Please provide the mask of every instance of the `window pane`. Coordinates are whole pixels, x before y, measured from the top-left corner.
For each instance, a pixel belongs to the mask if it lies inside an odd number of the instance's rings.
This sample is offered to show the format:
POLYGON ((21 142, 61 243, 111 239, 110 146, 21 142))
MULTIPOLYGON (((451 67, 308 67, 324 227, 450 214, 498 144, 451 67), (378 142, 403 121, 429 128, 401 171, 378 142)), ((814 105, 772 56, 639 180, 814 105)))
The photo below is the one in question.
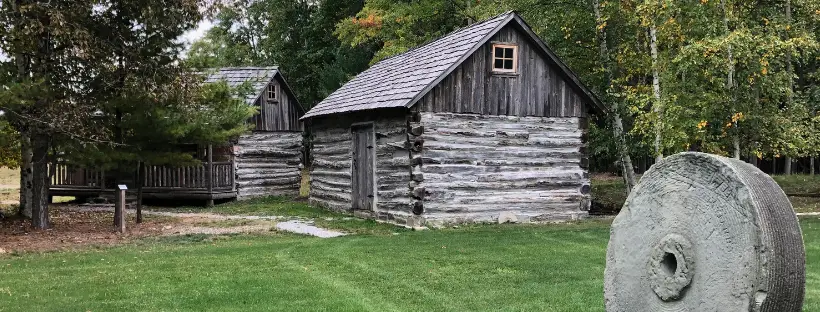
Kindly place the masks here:
POLYGON ((511 60, 505 60, 504 63, 504 69, 513 69, 513 61, 511 60))
POLYGON ((503 50, 505 49, 497 47, 495 49, 495 57, 503 57, 503 50))
POLYGON ((503 60, 501 59, 496 59, 494 62, 494 68, 503 69, 503 60))
POLYGON ((514 49, 510 48, 505 48, 504 51, 504 57, 507 58, 513 58, 513 53, 514 49))

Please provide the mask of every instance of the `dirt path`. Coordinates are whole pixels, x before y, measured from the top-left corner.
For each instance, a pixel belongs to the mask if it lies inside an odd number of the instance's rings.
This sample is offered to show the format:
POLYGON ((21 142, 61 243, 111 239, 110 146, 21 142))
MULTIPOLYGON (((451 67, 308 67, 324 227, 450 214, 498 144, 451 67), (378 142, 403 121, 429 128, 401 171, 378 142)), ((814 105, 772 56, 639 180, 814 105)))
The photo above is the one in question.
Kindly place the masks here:
MULTIPOLYGON (((169 217, 179 219, 178 223, 164 227, 163 231, 166 235, 207 234, 216 234, 257 233, 276 230, 324 238, 329 238, 347 235, 341 232, 320 228, 313 225, 311 220, 291 220, 295 218, 280 216, 224 215, 209 213, 181 213, 145 210, 142 214, 149 216, 169 217)), ((71 208, 76 211, 89 211, 113 213, 113 206, 107 205, 105 206, 83 206, 71 208)), ((134 215, 136 211, 128 210, 128 215, 134 215)))
POLYGON ((321 237, 335 237, 345 235, 344 233, 323 229, 313 226, 312 221, 278 216, 258 216, 224 215, 209 213, 180 213, 144 210, 144 222, 136 225, 135 210, 127 210, 127 231, 123 235, 114 231, 113 222, 113 207, 102 205, 95 206, 85 205, 53 205, 51 209, 52 228, 47 230, 38 230, 31 228, 29 221, 14 219, 0 220, 0 255, 15 252, 64 250, 87 246, 101 246, 121 244, 148 237, 172 236, 197 234, 214 235, 255 233, 262 234, 283 231, 321 237))

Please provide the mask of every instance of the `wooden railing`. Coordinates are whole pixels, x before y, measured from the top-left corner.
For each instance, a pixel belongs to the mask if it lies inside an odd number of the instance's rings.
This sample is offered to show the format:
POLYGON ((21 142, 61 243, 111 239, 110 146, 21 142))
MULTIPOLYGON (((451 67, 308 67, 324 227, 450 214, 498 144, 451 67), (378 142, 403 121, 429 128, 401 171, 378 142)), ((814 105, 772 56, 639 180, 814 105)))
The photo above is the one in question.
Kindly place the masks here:
POLYGON ((144 173, 143 186, 147 188, 163 188, 186 189, 232 189, 234 186, 234 170, 232 162, 215 162, 211 164, 212 172, 211 179, 207 179, 209 166, 207 162, 198 166, 182 166, 178 167, 158 166, 144 166, 144 173))
MULTIPOLYGON (((146 188, 164 189, 209 191, 216 190, 222 191, 234 189, 235 178, 233 162, 215 162, 211 164, 206 163, 196 166, 181 166, 177 167, 165 166, 144 166, 142 186, 146 188), (211 170, 210 179, 207 178, 209 169, 211 170)), ((51 186, 58 187, 105 189, 105 172, 100 170, 87 169, 59 163, 55 165, 50 165, 50 169, 53 174, 51 181, 51 186)))
POLYGON ((234 188, 235 180, 234 167, 232 162, 213 162, 213 188, 217 189, 234 188))
POLYGON ((104 188, 105 184, 105 172, 101 170, 92 170, 76 167, 61 163, 55 164, 49 164, 49 169, 53 174, 51 181, 51 186, 68 186, 84 188, 104 188))

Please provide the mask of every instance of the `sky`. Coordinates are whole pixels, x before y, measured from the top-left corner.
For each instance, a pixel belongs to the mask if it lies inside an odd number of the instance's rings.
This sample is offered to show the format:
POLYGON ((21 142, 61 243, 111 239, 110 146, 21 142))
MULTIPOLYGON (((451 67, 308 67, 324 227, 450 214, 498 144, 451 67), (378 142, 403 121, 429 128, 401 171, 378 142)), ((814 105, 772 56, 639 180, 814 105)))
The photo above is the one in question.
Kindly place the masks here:
POLYGON ((197 28, 191 30, 183 34, 180 39, 185 43, 185 50, 183 53, 187 51, 191 44, 197 40, 203 37, 208 30, 213 26, 213 20, 203 20, 198 24, 197 28))
POLYGON ((208 30, 213 27, 213 20, 204 20, 198 23, 197 28, 191 30, 183 34, 181 38, 188 45, 199 39, 203 37, 208 30))

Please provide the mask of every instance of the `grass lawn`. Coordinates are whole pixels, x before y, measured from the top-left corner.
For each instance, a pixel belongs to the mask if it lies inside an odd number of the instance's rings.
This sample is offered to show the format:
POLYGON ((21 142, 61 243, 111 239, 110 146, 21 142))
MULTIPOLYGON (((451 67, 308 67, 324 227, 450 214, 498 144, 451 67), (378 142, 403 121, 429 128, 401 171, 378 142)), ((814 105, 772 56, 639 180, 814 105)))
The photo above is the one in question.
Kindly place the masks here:
MULTIPOLYGON (((773 177, 786 194, 804 194, 815 195, 815 197, 793 196, 788 196, 796 212, 820 212, 820 175, 811 176, 807 175, 777 175, 773 177)), ((608 176, 593 176, 592 183, 592 195, 594 200, 609 209, 615 208, 620 209, 626 199, 625 187, 623 181, 620 177, 608 176)))
MULTIPOLYGON (((310 238, 290 235, 217 237, 195 236, 155 239, 117 248, 40 254, 23 254, 0 259, 0 311, 124 311, 128 310, 247 311, 426 311, 437 310, 482 311, 603 311, 602 281, 608 232, 607 223, 589 222, 575 225, 509 225, 409 232, 381 236, 363 235, 329 239, 310 238)), ((808 256, 808 275, 806 311, 820 311, 820 220, 813 218, 802 221, 808 256)))

